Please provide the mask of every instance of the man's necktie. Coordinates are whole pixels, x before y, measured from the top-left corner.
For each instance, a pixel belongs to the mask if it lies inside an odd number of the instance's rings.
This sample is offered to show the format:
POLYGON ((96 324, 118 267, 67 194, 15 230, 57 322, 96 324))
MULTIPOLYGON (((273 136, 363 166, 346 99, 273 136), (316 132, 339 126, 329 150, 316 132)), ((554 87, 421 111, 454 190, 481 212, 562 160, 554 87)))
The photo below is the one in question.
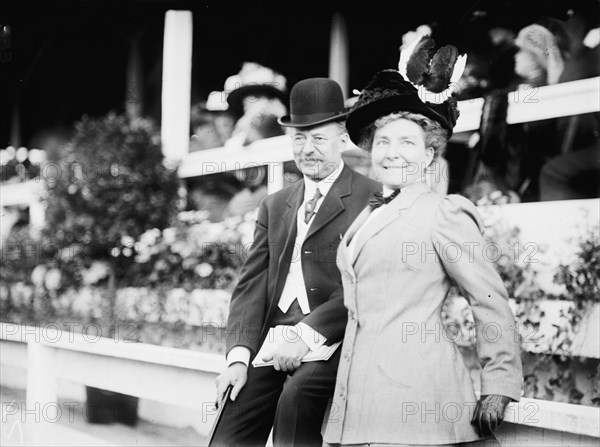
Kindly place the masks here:
POLYGON ((315 208, 318 201, 322 196, 318 188, 317 187, 315 194, 312 199, 308 200, 305 205, 305 218, 304 220, 307 225, 313 216, 315 213, 315 208))
POLYGON ((392 194, 386 197, 385 198, 381 192, 374 192, 369 201, 369 205, 373 210, 381 206, 390 202, 400 193, 400 189, 395 189, 392 194))

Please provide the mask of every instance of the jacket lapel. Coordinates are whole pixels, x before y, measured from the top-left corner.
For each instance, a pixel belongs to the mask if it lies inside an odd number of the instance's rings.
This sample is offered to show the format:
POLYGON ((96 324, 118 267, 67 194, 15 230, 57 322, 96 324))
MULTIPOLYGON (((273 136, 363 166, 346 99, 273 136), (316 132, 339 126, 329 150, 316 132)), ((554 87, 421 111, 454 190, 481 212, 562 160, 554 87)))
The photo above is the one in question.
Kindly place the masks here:
POLYGON ((303 201, 304 193, 304 181, 297 182, 288 197, 285 204, 285 208, 282 213, 282 217, 288 236, 288 240, 292 232, 294 232, 292 242, 296 238, 297 222, 297 212, 303 201))
POLYGON ((355 263, 366 242, 378 233, 384 228, 399 217, 399 213, 397 209, 391 207, 392 201, 380 213, 367 223, 357 236, 358 237, 352 257, 350 260, 351 266, 355 263))
POLYGON ((310 227, 304 240, 306 240, 330 222, 342 212, 345 208, 341 198, 345 197, 351 194, 351 172, 348 166, 344 165, 339 177, 333 184, 318 210, 310 227))
POLYGON ((352 266, 352 260, 349 253, 348 246, 357 232, 362 226, 370 214, 372 209, 368 206, 363 209, 350 226, 341 241, 339 246, 338 255, 340 269, 347 270, 350 275, 354 276, 351 266, 352 266))
POLYGON ((289 260, 291 259, 297 233, 297 215, 298 209, 303 202, 304 190, 304 182, 298 182, 296 187, 293 188, 285 204, 281 217, 285 227, 284 236, 285 240, 276 242, 280 243, 283 242, 283 248, 277 264, 277 273, 273 293, 270 298, 271 304, 274 297, 280 295, 283 289, 289 268, 289 260))
POLYGON ((363 225, 372 211, 371 207, 367 205, 356 218, 350 226, 345 235, 341 243, 344 247, 348 246, 354 237, 356 233, 363 225))
MULTIPOLYGON (((283 260, 292 257, 285 255, 293 248, 297 233, 297 212, 303 201, 304 191, 304 182, 299 182, 298 186, 291 192, 286 203, 286 208, 282 214, 282 218, 286 231, 286 236, 283 250, 279 262, 279 267, 280 269, 283 260)), ((278 280, 279 278, 279 272, 278 274, 278 280)))
MULTIPOLYGON (((374 217, 372 221, 368 222, 358 235, 358 238, 352 258, 349 260, 351 265, 355 263, 366 242, 393 222, 400 217, 402 210, 410 207, 420 195, 431 191, 425 182, 420 183, 412 185, 403 191, 382 210, 379 215, 374 217)), ((362 226, 365 222, 359 223, 357 218, 356 223, 362 226)), ((370 214, 370 212, 366 215, 365 220, 370 214)))

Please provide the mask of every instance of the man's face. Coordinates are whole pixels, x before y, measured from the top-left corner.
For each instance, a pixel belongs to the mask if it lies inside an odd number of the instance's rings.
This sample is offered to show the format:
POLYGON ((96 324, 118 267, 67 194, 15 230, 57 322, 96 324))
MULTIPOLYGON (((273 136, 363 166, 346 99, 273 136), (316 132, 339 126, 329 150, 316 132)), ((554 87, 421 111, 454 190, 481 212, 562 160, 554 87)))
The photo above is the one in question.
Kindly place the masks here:
POLYGON ((301 172, 306 176, 316 181, 322 180, 333 172, 341 164, 341 153, 347 146, 349 139, 348 135, 339 124, 330 123, 322 125, 304 129, 292 128, 291 134, 294 157, 295 162, 301 172))

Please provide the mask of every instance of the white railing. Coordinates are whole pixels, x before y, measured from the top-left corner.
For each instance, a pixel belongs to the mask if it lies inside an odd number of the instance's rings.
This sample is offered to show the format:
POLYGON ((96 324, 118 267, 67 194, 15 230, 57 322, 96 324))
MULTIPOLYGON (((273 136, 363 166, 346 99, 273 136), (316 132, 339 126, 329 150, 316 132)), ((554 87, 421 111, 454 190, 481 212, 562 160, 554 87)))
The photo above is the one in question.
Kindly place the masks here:
POLYGON ((49 414, 49 409, 58 404, 57 385, 59 380, 67 380, 71 382, 201 411, 203 420, 199 427, 200 434, 206 435, 210 429, 215 413, 213 406, 215 394, 214 379, 225 367, 224 356, 112 339, 60 330, 53 326, 35 327, 4 323, 0 323, 0 361, 2 365, 20 368, 27 370, 26 408, 30 415, 27 421, 38 421, 33 425, 25 425, 31 445, 44 444, 46 439, 55 439, 50 433, 61 426, 57 422, 58 415, 49 414))
MULTIPOLYGON (((600 111, 600 77, 596 77, 549 86, 535 88, 524 85, 514 92, 508 94, 509 103, 507 123, 514 124, 600 111)), ((279 184, 276 178, 282 168, 282 163, 291 159, 292 149, 289 137, 279 136, 252 143, 246 147, 232 148, 216 148, 190 153, 182 161, 178 174, 183 178, 193 177, 260 165, 269 165, 269 180, 279 184)), ((473 131, 479 128, 484 100, 480 97, 472 100, 459 101, 460 116, 454 130, 455 134, 463 132, 473 131)))
MULTIPOLYGON (((223 147, 204 150, 187 154, 182 160, 178 171, 181 178, 187 178, 264 165, 268 166, 268 184, 269 194, 283 188, 283 163, 290 160, 292 152, 290 139, 284 135, 254 142, 246 147, 223 147)), ((600 77, 599 77, 534 88, 523 85, 517 90, 509 94, 508 123, 513 124, 600 111, 600 77)), ((36 200, 40 184, 32 181, 11 185, 2 185, 1 206, 29 204, 36 200)), ((459 102, 460 115, 455 128, 455 135, 479 129, 483 102, 483 98, 459 102)))
MULTIPOLYGON (((224 356, 96 337, 60 331, 49 327, 40 328, 0 323, 0 363, 27 370, 26 411, 43 413, 35 425, 25 425, 31 445, 48 445, 49 441, 57 438, 51 434, 60 427, 47 422, 56 420, 44 410, 58 403, 57 384, 60 379, 202 411, 203 424, 200 434, 207 435, 214 418, 214 378, 225 367, 224 356), (26 365, 18 358, 26 358, 26 365)), ((501 444, 513 446, 526 445, 560 445, 598 445, 600 408, 523 398, 521 402, 510 405, 506 413, 506 423, 498 430, 497 437, 501 444)))

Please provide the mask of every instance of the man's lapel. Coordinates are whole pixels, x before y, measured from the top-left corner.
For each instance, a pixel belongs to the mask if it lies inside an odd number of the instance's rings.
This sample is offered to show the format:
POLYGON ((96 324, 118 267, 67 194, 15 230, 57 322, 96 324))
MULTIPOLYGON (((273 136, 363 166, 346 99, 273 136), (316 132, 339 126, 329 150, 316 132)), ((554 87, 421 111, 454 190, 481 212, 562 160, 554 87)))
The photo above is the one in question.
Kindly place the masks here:
POLYGON ((293 249, 297 233, 297 212, 303 201, 304 195, 304 180, 295 186, 288 197, 281 217, 285 227, 285 236, 284 247, 279 262, 279 268, 281 268, 282 262, 283 260, 291 258, 291 253, 287 253, 293 249))
POLYGON ((351 175, 350 168, 344 164, 342 171, 324 199, 315 216, 313 221, 308 230, 305 241, 339 215, 345 208, 341 198, 345 197, 351 194, 351 175))
POLYGON ((269 307, 272 311, 274 297, 279 297, 283 289, 289 268, 290 261, 293 254, 293 250, 297 233, 297 211, 303 201, 304 193, 304 182, 300 181, 292 188, 286 201, 282 208, 281 218, 284 228, 281 239, 272 241, 272 243, 284 245, 279 258, 277 266, 277 273, 273 293, 269 298, 269 307))
POLYGON ((297 225, 297 212, 303 201, 304 197, 304 181, 298 181, 292 189, 286 201, 284 209, 282 212, 282 217, 288 236, 293 232, 293 239, 296 235, 297 225))

